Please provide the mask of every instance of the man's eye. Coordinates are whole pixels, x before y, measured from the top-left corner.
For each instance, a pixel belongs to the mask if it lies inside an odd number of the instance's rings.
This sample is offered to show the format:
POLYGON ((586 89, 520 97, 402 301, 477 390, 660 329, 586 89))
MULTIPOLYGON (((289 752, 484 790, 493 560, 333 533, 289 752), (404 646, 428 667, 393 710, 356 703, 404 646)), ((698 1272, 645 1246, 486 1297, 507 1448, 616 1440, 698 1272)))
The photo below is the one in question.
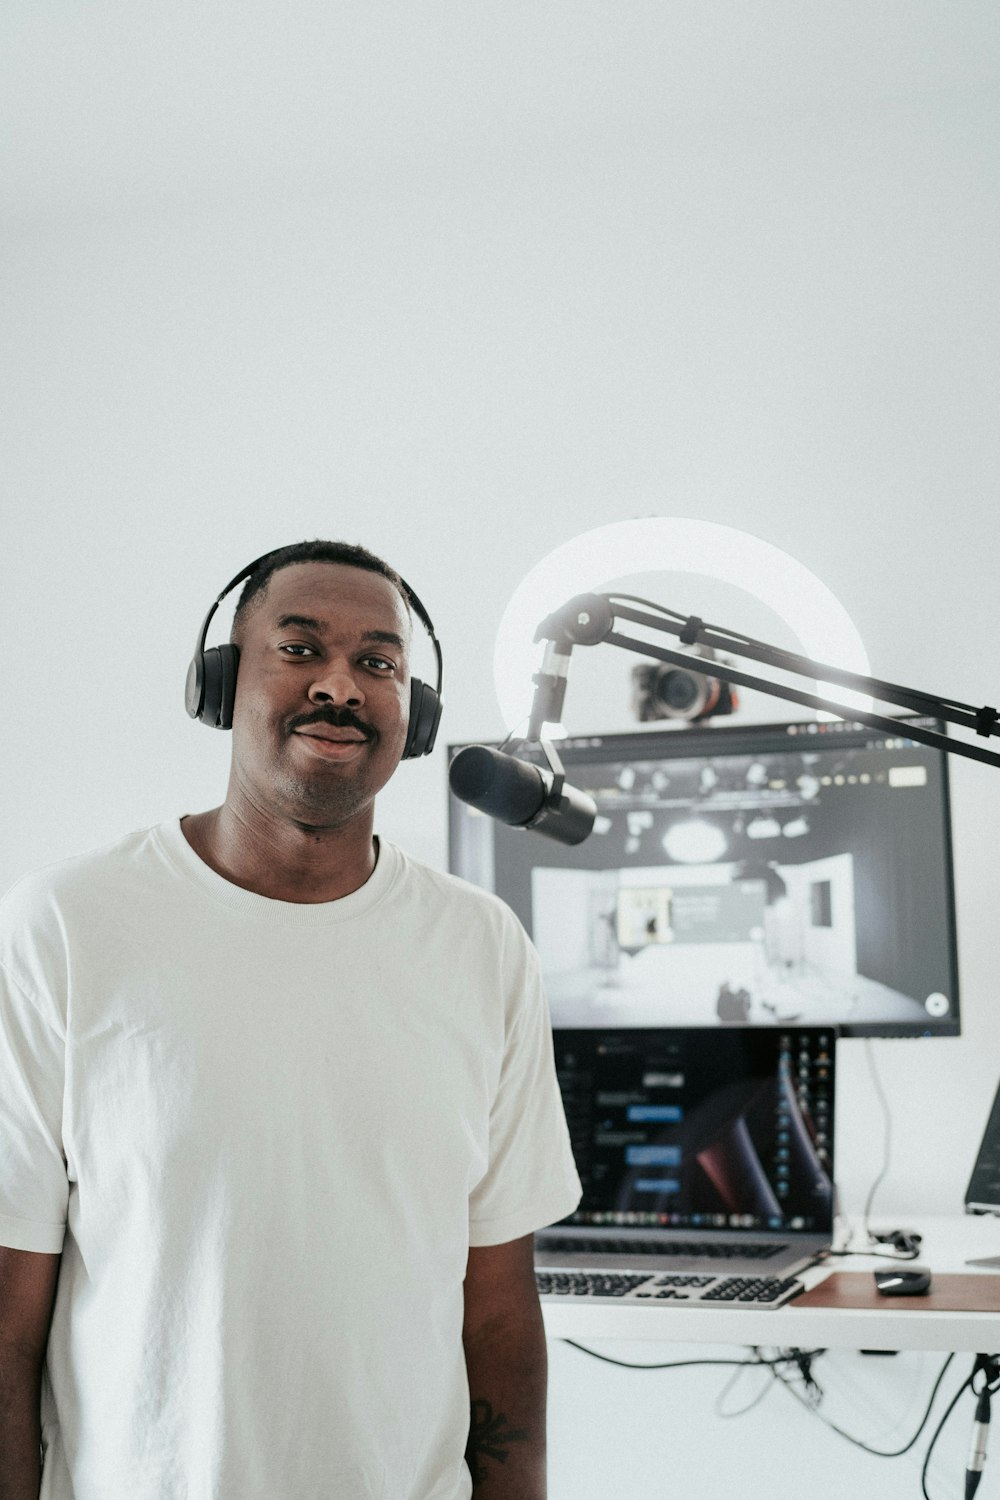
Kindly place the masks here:
POLYGON ((365 658, 366 664, 380 670, 394 670, 394 663, 386 658, 378 656, 370 656, 365 658))
POLYGON ((314 649, 301 643, 282 643, 278 648, 280 652, 298 653, 310 652, 314 649))

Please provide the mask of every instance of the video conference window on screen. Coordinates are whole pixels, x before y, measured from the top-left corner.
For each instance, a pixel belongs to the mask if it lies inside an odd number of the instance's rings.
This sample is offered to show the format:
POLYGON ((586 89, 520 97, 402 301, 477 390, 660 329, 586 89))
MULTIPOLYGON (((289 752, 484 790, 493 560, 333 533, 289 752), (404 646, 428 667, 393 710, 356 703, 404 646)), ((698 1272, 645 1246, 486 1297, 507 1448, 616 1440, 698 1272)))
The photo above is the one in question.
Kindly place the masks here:
POLYGON ((569 783, 589 793, 598 805, 594 832, 581 845, 563 846, 530 831, 509 828, 450 797, 450 859, 453 872, 501 896, 519 916, 539 950, 554 1028, 698 1026, 838 1026, 842 1035, 955 1035, 959 1022, 947 755, 905 737, 906 723, 941 729, 939 722, 915 717, 901 722, 898 737, 842 721, 644 730, 622 735, 567 738, 557 744, 569 783))

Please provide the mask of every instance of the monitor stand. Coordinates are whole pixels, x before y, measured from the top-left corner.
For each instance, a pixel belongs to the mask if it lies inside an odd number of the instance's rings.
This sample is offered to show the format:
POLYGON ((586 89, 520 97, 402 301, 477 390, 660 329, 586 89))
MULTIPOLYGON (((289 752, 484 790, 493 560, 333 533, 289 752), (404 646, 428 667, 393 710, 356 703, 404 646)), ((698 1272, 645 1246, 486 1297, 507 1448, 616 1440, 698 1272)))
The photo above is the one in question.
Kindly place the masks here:
POLYGON ((996 1256, 972 1259, 964 1262, 966 1266, 1000 1271, 1000 1255, 996 1256))

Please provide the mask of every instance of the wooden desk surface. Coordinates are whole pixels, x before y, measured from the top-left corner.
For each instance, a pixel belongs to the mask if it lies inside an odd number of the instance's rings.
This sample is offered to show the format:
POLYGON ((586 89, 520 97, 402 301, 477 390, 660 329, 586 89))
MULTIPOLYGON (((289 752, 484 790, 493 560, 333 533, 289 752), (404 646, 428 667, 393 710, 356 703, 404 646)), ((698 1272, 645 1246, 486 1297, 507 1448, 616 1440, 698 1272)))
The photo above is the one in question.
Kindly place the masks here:
MULTIPOLYGON (((797 1299, 798 1310, 806 1308, 872 1309, 895 1314, 936 1311, 1000 1314, 1000 1274, 940 1273, 933 1275, 930 1289, 924 1294, 887 1297, 877 1291, 871 1271, 834 1271, 797 1299)), ((909 1269, 905 1263, 899 1269, 909 1269)))

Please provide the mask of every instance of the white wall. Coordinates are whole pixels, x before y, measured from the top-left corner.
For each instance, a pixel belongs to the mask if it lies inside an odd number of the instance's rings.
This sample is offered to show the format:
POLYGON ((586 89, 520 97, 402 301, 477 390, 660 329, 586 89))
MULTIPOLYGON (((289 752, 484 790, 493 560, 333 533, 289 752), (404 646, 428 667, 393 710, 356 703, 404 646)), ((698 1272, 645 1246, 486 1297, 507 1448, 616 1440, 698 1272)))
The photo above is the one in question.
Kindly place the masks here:
MULTIPOLYGON (((414 584, 437 623, 447 662, 442 751, 402 770, 382 800, 381 829, 436 865, 446 862, 443 743, 501 731, 491 678, 492 641, 507 598, 530 565, 574 533, 648 513, 700 517, 748 531, 787 550, 818 574, 854 616, 878 675, 977 704, 996 700, 997 408, 998 13, 986 0, 611 4, 239 7, 118 6, 99 0, 84 9, 12 5, 0 23, 0 78, 14 150, 5 152, 2 629, 4 726, 0 887, 30 868, 175 813, 213 806, 224 794, 229 744, 184 717, 181 688, 198 624, 212 596, 258 551, 306 536, 337 535, 381 550, 414 584)), ((875 1205, 886 1224, 957 1209, 1000 1069, 995 946, 1000 794, 998 771, 953 760, 954 830, 965 1032, 960 1041, 874 1044, 894 1118, 893 1167, 875 1205)), ((858 1211, 874 1172, 881 1126, 861 1043, 844 1045, 838 1140, 846 1206, 858 1211)), ((600 1411, 611 1434, 652 1390, 570 1351, 556 1351, 553 1412, 600 1411)), ((788 1446, 783 1480, 768 1457, 769 1494, 792 1495, 817 1438, 807 1419, 777 1412, 774 1427, 733 1424, 746 1463, 757 1430, 788 1446)), ((830 1442, 844 1484, 912 1494, 914 1474, 830 1442)), ((676 1449, 697 1417, 717 1441, 697 1386, 664 1385, 663 1420, 676 1449)), ((717 594, 651 558, 661 599, 704 612, 717 594)), ((628 1461, 649 1494, 667 1489, 659 1446, 644 1428, 628 1461)), ((762 635, 750 577, 722 622, 762 635)), ((555 1500, 610 1493, 603 1478, 569 1485, 563 1469, 555 1500)), ((560 1426, 552 1450, 566 1455, 570 1426, 560 1426)), ((588 728, 580 696, 570 726, 588 728)))

